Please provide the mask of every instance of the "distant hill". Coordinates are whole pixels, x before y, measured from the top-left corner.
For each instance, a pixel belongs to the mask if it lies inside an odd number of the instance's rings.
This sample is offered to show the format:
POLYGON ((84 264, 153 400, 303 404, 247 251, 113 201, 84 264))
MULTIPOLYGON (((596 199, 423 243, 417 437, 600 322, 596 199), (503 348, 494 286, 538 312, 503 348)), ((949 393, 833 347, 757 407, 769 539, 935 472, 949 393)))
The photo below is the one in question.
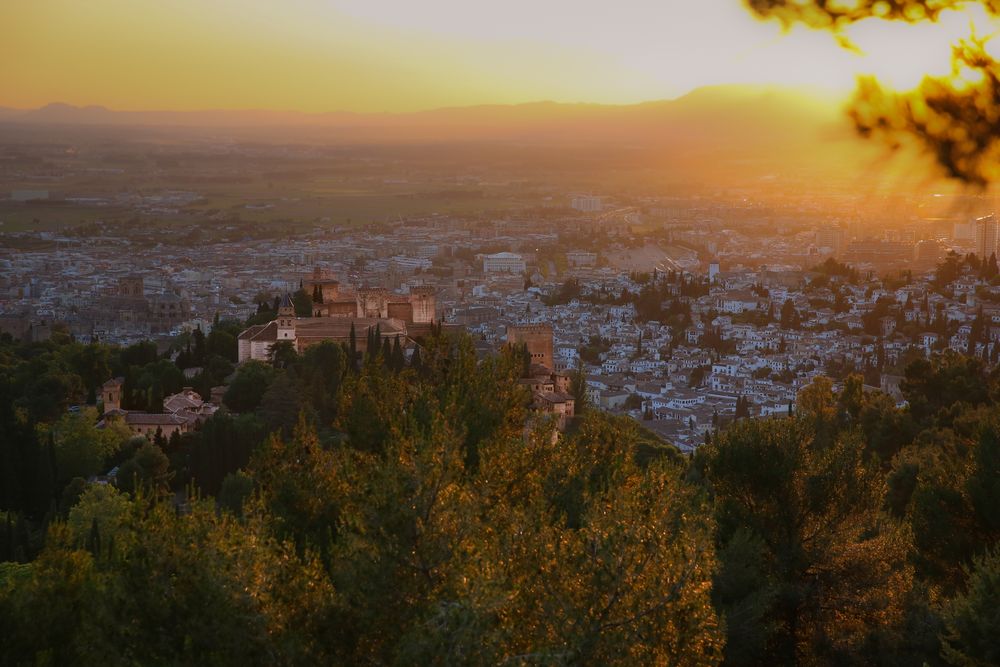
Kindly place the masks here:
MULTIPOLYGON (((573 104, 545 101, 513 105, 487 105, 445 108, 409 113, 310 113, 268 110, 121 111, 98 106, 79 107, 58 103, 31 110, 0 109, 0 132, 23 139, 43 134, 47 140, 75 141, 84 136, 102 136, 106 141, 179 140, 198 137, 216 140, 344 145, 451 144, 487 159, 483 144, 521 152, 509 159, 529 162, 562 160, 566 168, 583 167, 609 176, 625 164, 659 173, 674 181, 732 182, 793 176, 800 180, 831 178, 869 180, 886 177, 885 150, 876 143, 859 141, 841 107, 842 102, 807 88, 723 85, 697 89, 680 98, 627 105, 573 104), (529 151, 533 147, 565 151, 529 151)), ((932 172, 911 159, 894 171, 913 178, 928 178, 932 172)))
POLYGON ((347 112, 313 113, 259 110, 151 111, 119 111, 100 106, 79 107, 56 102, 37 109, 23 110, 0 108, 0 122, 39 125, 98 126, 158 126, 218 128, 311 128, 332 132, 349 132, 395 139, 566 140, 586 142, 672 140, 696 137, 705 138, 717 132, 726 135, 745 133, 751 127, 759 133, 762 125, 779 132, 811 132, 838 121, 836 105, 830 102, 822 103, 802 90, 736 86, 720 86, 700 89, 675 100, 649 102, 631 105, 571 104, 550 102, 446 108, 410 113, 355 113, 347 112))

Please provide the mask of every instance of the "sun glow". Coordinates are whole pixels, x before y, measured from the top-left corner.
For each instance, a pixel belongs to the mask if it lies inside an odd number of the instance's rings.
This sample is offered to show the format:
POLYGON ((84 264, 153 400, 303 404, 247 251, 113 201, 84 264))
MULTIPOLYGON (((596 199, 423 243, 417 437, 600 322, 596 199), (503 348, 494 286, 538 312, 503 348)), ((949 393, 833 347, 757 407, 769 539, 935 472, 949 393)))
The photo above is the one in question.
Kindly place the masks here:
MULTIPOLYGON (((980 4, 961 11, 944 11, 938 21, 912 24, 871 19, 862 21, 846 30, 846 36, 863 52, 857 56, 856 71, 860 74, 871 75, 898 90, 909 90, 917 87, 925 76, 947 77, 952 74, 952 49, 956 43, 973 35, 983 38, 991 37, 998 29, 997 22, 984 12, 980 4)), ((991 52, 996 46, 996 40, 990 40, 991 52)), ((974 83, 973 79, 966 78, 967 83, 974 83)))
POLYGON ((739 0, 624 0, 611 4, 603 0, 509 0, 503 3, 470 3, 463 0, 383 0, 212 0, 172 0, 169 4, 152 0, 40 0, 0 3, 0 105, 30 107, 57 101, 132 109, 274 108, 307 110, 403 111, 457 105, 538 101, 630 103, 678 96, 700 86, 731 83, 813 86, 847 96, 858 75, 871 73, 897 88, 913 88, 925 74, 948 74, 952 42, 969 34, 970 23, 983 35, 997 28, 981 11, 946 12, 939 23, 910 25, 869 19, 850 28, 847 35, 861 53, 843 49, 827 32, 796 28, 784 33, 777 24, 756 20, 739 0))

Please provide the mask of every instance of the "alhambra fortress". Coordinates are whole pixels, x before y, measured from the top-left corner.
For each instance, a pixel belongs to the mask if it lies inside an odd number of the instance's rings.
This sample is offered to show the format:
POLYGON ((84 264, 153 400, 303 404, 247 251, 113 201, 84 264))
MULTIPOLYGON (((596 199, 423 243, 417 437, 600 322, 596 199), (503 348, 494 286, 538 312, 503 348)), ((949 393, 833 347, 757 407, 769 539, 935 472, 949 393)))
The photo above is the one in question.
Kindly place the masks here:
POLYGON ((358 352, 364 352, 369 330, 378 330, 383 338, 399 339, 404 348, 412 347, 414 339, 429 333, 432 325, 437 322, 435 291, 433 287, 413 286, 408 294, 396 294, 383 287, 365 287, 345 290, 340 282, 317 268, 310 277, 302 281, 303 289, 313 296, 312 317, 297 317, 290 297, 286 294, 280 303, 277 319, 267 324, 252 326, 241 333, 238 339, 239 362, 268 359, 271 346, 278 341, 292 341, 299 352, 311 345, 326 341, 348 344, 352 327, 355 332, 358 352))
MULTIPOLYGON (((301 284, 306 293, 312 295, 312 316, 297 317, 291 297, 287 294, 281 299, 276 319, 266 324, 252 326, 243 331, 238 338, 239 363, 251 360, 268 361, 273 344, 289 340, 300 353, 309 346, 326 341, 348 344, 353 328, 357 352, 365 353, 370 331, 377 331, 382 338, 398 339, 403 348, 412 349, 419 338, 430 333, 432 325, 437 323, 435 288, 422 286, 412 287, 408 294, 397 294, 381 287, 345 289, 340 282, 318 268, 301 284)), ((547 324, 508 325, 507 344, 523 345, 530 356, 530 370, 520 382, 528 388, 533 397, 533 406, 538 412, 555 416, 558 429, 564 429, 575 413, 574 397, 569 393, 570 376, 555 371, 552 327, 547 324)))
MULTIPOLYGON (((343 288, 341 282, 317 268, 301 285, 306 293, 312 295, 311 317, 298 317, 291 296, 287 294, 280 300, 276 320, 247 328, 238 337, 239 362, 269 360, 272 346, 279 341, 290 341, 299 353, 309 346, 325 341, 349 344, 353 328, 357 352, 364 354, 371 331, 377 331, 382 339, 398 339, 405 350, 412 350, 420 338, 430 334, 432 325, 439 324, 434 287, 413 286, 407 294, 398 294, 381 287, 343 288)), ((512 324, 507 326, 506 344, 523 346, 530 357, 526 374, 518 381, 531 392, 532 406, 537 413, 554 417, 557 428, 563 431, 575 415, 575 401, 570 392, 570 376, 555 370, 553 331, 549 324, 512 324)), ((189 433, 215 413, 222 404, 225 387, 214 387, 208 401, 189 387, 163 400, 162 412, 151 413, 121 409, 124 378, 109 379, 102 388, 103 422, 122 421, 133 433, 151 438, 158 434, 168 438, 176 433, 189 433)), ((127 311, 154 311, 165 323, 176 316, 172 301, 146 302, 141 279, 120 280, 108 310, 127 311)))

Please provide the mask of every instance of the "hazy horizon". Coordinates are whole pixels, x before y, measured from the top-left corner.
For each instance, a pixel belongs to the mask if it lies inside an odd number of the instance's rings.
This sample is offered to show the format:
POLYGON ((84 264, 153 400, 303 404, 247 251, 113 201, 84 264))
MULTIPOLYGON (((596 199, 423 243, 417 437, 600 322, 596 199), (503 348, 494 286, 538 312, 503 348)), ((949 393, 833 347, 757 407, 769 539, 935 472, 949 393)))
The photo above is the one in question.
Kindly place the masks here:
POLYGON ((456 109, 499 108, 518 108, 547 105, 551 106, 585 108, 622 108, 646 106, 680 101, 690 97, 713 92, 731 93, 739 95, 756 94, 779 94, 794 95, 805 101, 816 103, 845 103, 851 91, 825 87, 820 84, 799 84, 723 82, 697 86, 676 95, 630 101, 612 102, 589 101, 585 100, 569 101, 545 98, 529 99, 513 102, 472 102, 465 104, 421 107, 409 110, 383 111, 360 111, 338 108, 315 110, 303 110, 287 107, 209 107, 172 108, 160 107, 124 107, 93 103, 88 104, 68 102, 62 99, 56 99, 30 106, 13 106, 0 103, 0 109, 23 112, 36 111, 52 107, 59 107, 83 110, 98 109, 121 113, 205 113, 248 112, 299 114, 305 116, 337 115, 409 115, 456 109))
POLYGON ((800 28, 784 32, 774 23, 755 20, 736 0, 646 3, 628 0, 611 15, 601 3, 549 3, 539 8, 521 0, 501 7, 467 7, 452 0, 433 0, 418 6, 361 3, 354 0, 296 0, 273 7, 261 1, 204 3, 184 0, 167 5, 111 0, 85 6, 66 0, 49 0, 32 4, 12 3, 0 8, 0 62, 18 64, 0 68, 0 106, 31 110, 54 102, 128 110, 187 111, 218 110, 282 110, 315 113, 401 113, 458 107, 550 101, 573 104, 629 104, 677 98, 706 85, 808 85, 846 94, 859 74, 874 73, 894 86, 912 86, 947 62, 950 44, 972 19, 966 12, 948 12, 932 28, 863 21, 849 32, 861 52, 844 51, 829 34, 800 28))

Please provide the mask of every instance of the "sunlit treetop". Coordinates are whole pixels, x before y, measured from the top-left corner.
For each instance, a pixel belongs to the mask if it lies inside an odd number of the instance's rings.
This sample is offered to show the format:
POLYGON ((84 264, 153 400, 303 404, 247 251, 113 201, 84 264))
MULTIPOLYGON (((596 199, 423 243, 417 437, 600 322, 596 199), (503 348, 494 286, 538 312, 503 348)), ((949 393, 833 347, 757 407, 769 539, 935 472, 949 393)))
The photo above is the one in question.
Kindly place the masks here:
POLYGON ((917 22, 929 20, 937 20, 943 11, 954 9, 964 9, 974 5, 980 5, 993 15, 1000 15, 1000 0, 745 0, 751 11, 763 18, 775 18, 787 26, 802 22, 811 27, 838 30, 849 24, 871 18, 917 22))
MULTIPOLYGON (((989 39, 973 34, 953 46, 951 72, 944 76, 926 76, 914 90, 899 92, 888 89, 872 77, 861 78, 849 108, 849 114, 862 136, 878 138, 894 149, 912 142, 932 157, 948 176, 974 187, 983 188, 1000 179, 1000 66, 988 49, 989 39)), ((897 20, 912 23, 937 21, 943 11, 982 8, 993 20, 1000 19, 1000 0, 745 0, 751 11, 761 18, 779 20, 786 28, 798 24, 831 31, 845 48, 855 48, 841 31, 849 25, 867 19, 897 20)))

